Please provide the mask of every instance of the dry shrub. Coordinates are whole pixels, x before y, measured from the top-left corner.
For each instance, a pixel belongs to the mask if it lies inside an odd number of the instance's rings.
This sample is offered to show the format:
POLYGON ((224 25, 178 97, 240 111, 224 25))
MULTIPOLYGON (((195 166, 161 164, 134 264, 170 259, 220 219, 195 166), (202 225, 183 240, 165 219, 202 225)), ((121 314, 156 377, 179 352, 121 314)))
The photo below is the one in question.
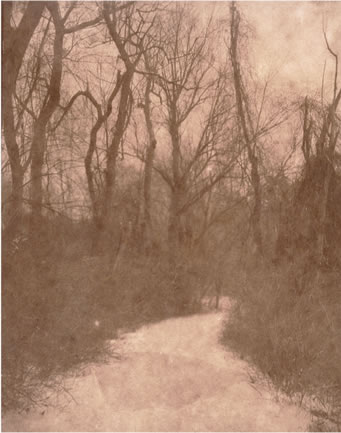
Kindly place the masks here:
POLYGON ((142 324, 197 311, 195 291, 196 285, 195 279, 188 276, 187 269, 179 264, 171 265, 166 257, 146 256, 127 250, 120 258, 114 273, 107 257, 82 257, 78 248, 83 242, 76 236, 62 246, 54 235, 47 239, 41 239, 41 247, 35 255, 28 243, 14 252, 7 249, 8 254, 3 254, 3 262, 6 266, 6 272, 3 276, 2 313, 2 409, 25 409, 33 404, 43 404, 41 389, 59 386, 61 375, 76 374, 80 367, 86 363, 102 361, 113 355, 109 341, 115 339, 120 328, 135 328, 142 324))
POLYGON ((192 313, 198 310, 199 306, 197 302, 197 278, 189 274, 187 268, 180 265, 171 265, 166 257, 151 256, 147 257, 128 255, 121 260, 120 264, 114 273, 106 272, 99 266, 95 274, 96 284, 92 293, 92 304, 97 311, 105 311, 110 312, 110 319, 118 327, 151 322, 171 317, 192 313))
POLYGON ((4 409, 14 408, 25 409, 32 404, 41 404, 41 388, 56 383, 57 376, 88 360, 94 360, 103 356, 107 349, 99 333, 95 332, 82 310, 85 302, 82 286, 84 275, 84 271, 77 286, 70 283, 69 274, 71 265, 64 262, 57 242, 55 247, 47 246, 42 242, 42 248, 35 254, 28 243, 13 253, 8 249, 2 258, 7 270, 2 282, 2 403, 4 409))
POLYGON ((271 384, 291 397, 306 402, 311 410, 324 415, 328 420, 336 423, 340 428, 341 416, 341 324, 340 272, 315 273, 315 278, 310 280, 304 293, 297 291, 295 275, 297 271, 294 264, 283 265, 279 268, 263 262, 263 265, 246 269, 245 286, 236 299, 222 336, 222 342, 250 361, 262 378, 267 378, 271 384))

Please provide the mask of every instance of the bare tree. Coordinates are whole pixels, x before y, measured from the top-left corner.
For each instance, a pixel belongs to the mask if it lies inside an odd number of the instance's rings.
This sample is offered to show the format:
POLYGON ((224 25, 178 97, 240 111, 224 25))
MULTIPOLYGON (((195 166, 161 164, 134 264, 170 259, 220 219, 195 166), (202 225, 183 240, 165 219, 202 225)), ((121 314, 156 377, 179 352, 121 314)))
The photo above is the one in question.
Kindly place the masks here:
POLYGON ((145 49, 144 42, 153 22, 149 22, 150 6, 138 6, 133 3, 115 2, 103 2, 103 15, 109 34, 117 49, 120 57, 124 64, 125 70, 122 75, 120 93, 120 98, 118 106, 117 115, 111 141, 107 153, 105 184, 103 214, 103 229, 109 229, 113 223, 112 219, 114 215, 114 193, 116 174, 116 164, 120 146, 129 121, 132 107, 132 93, 131 88, 132 82, 136 68, 140 61, 145 49))
POLYGON ((266 175, 266 169, 264 163, 264 157, 267 153, 265 148, 265 144, 268 134, 277 128, 286 121, 289 115, 289 106, 284 100, 279 104, 268 106, 271 100, 268 96, 269 81, 268 79, 262 87, 261 93, 259 96, 258 83, 253 90, 245 81, 245 75, 242 68, 240 46, 242 41, 240 28, 241 24, 240 14, 235 3, 236 2, 232 2, 230 8, 230 36, 229 55, 232 68, 233 79, 236 107, 236 113, 240 138, 243 148, 242 157, 240 162, 240 166, 253 192, 253 198, 251 208, 250 222, 252 233, 252 238, 257 252, 263 255, 262 210, 262 169, 266 175))
POLYGON ((151 207, 152 199, 151 195, 152 179, 156 146, 157 142, 152 116, 152 107, 151 98, 154 86, 154 76, 152 75, 156 68, 157 57, 154 57, 151 65, 151 55, 145 51, 144 54, 144 60, 146 72, 144 95, 143 102, 139 105, 143 109, 144 115, 148 138, 148 142, 146 149, 143 178, 143 189, 142 212, 141 218, 139 224, 140 228, 139 229, 142 243, 147 246, 150 244, 152 236, 152 228, 151 207))
POLYGON ((305 169, 304 176, 297 195, 297 201, 296 205, 304 213, 304 204, 309 201, 308 207, 316 209, 305 219, 305 224, 314 226, 309 229, 317 232, 317 237, 315 249, 315 259, 318 264, 322 264, 328 260, 328 243, 332 243, 332 239, 327 237, 327 220, 333 217, 327 214, 330 210, 328 204, 332 198, 332 188, 335 188, 335 168, 337 151, 337 147, 340 131, 340 120, 337 114, 337 110, 341 97, 341 89, 338 89, 338 56, 329 45, 326 34, 324 34, 328 50, 335 60, 335 67, 334 78, 331 102, 326 107, 322 100, 322 104, 306 97, 302 105, 303 119, 303 127, 302 150, 305 160, 305 169), (312 215, 316 215, 316 220, 312 221, 312 215))
POLYGON ((35 117, 32 140, 31 184, 31 199, 32 215, 31 219, 32 229, 32 233, 39 233, 39 229, 41 222, 43 203, 42 173, 44 161, 44 156, 47 144, 47 129, 49 122, 59 105, 61 94, 61 89, 63 66, 63 58, 64 54, 63 49, 65 35, 73 33, 96 24, 102 19, 99 15, 93 19, 79 23, 70 27, 65 26, 67 21, 75 7, 75 3, 70 4, 62 18, 58 2, 49 2, 46 6, 50 13, 54 26, 54 38, 51 71, 45 95, 38 113, 35 117))
POLYGON ((170 138, 171 148, 171 159, 170 168, 165 164, 160 162, 154 166, 169 186, 171 195, 168 236, 171 245, 182 241, 186 236, 191 238, 190 225, 186 227, 184 216, 188 209, 204 196, 231 169, 233 157, 228 157, 225 165, 219 157, 228 155, 228 144, 223 149, 222 144, 226 136, 229 109, 225 83, 225 75, 223 71, 213 72, 212 67, 214 60, 210 53, 211 23, 209 22, 204 30, 199 33, 195 20, 189 13, 189 6, 176 5, 167 17, 168 24, 163 24, 166 41, 162 49, 164 56, 155 79, 158 87, 160 99, 165 101, 165 125, 170 138), (201 119, 202 126, 198 126, 195 136, 185 136, 185 126, 194 121, 195 116, 201 119))
POLYGON ((103 206, 104 204, 102 196, 103 191, 98 187, 96 186, 95 175, 93 168, 93 159, 94 155, 97 150, 97 136, 99 131, 108 120, 113 110, 113 103, 120 90, 122 78, 119 70, 117 76, 116 83, 111 92, 108 98, 105 109, 103 110, 101 105, 89 89, 83 91, 79 91, 72 96, 56 126, 61 123, 64 117, 68 112, 79 97, 85 97, 92 104, 96 111, 97 116, 90 130, 89 144, 84 162, 89 194, 92 208, 92 215, 95 226, 97 230, 94 232, 93 251, 97 243, 98 233, 103 229, 102 212, 103 206))
POLYGON ((259 171, 259 162, 257 152, 257 132, 253 123, 251 113, 242 78, 239 57, 238 47, 239 35, 240 15, 234 2, 232 2, 230 8, 231 19, 230 26, 230 57, 232 66, 236 100, 238 117, 240 124, 243 138, 247 151, 249 162, 251 166, 251 182, 254 193, 254 203, 251 215, 251 222, 253 233, 253 238, 258 251, 262 253, 263 249, 263 245, 261 225, 261 216, 262 200, 261 181, 259 171))
POLYGON ((47 5, 53 21, 55 30, 53 53, 53 57, 50 81, 48 86, 47 93, 39 113, 35 120, 33 129, 32 146, 31 178, 32 180, 31 190, 32 212, 32 233, 39 233, 41 224, 43 196, 42 183, 42 170, 44 162, 44 155, 46 147, 46 127, 52 115, 58 106, 60 98, 60 88, 62 76, 63 49, 64 29, 64 23, 60 15, 59 7, 58 3, 52 2, 47 5))
POLYGON ((11 229, 12 235, 16 230, 22 213, 23 197, 23 181, 26 168, 22 163, 19 147, 17 140, 15 115, 14 108, 14 98, 16 91, 16 87, 18 76, 26 51, 34 32, 40 21, 46 2, 29 2, 17 27, 13 26, 13 13, 14 6, 13 2, 5 2, 2 4, 3 20, 3 42, 2 73, 2 108, 4 136, 10 164, 12 180, 11 229))

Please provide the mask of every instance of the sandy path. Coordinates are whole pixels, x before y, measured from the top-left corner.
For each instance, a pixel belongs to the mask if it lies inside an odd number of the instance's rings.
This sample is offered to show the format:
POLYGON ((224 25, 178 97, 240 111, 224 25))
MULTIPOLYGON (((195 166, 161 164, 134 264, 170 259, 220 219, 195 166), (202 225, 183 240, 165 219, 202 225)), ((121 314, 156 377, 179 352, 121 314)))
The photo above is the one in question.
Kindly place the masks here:
POLYGON ((76 401, 71 401, 63 408, 48 408, 43 415, 41 410, 22 415, 8 413, 3 421, 2 431, 272 431, 304 431, 309 421, 308 416, 296 407, 274 402, 266 390, 254 389, 248 382, 246 364, 221 348, 217 341, 223 317, 221 312, 168 320, 154 325, 144 327, 135 333, 127 335, 119 344, 125 359, 105 365, 91 366, 87 375, 73 380, 71 393, 76 401))

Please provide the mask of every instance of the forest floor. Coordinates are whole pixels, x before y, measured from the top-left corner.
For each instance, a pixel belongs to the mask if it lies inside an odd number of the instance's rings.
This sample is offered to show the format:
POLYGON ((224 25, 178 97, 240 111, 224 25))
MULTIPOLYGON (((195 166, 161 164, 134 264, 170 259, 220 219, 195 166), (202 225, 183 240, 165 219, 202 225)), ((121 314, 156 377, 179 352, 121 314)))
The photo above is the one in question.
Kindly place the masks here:
POLYGON ((68 391, 53 394, 45 408, 33 409, 25 413, 7 412, 2 421, 2 431, 212 431, 305 431, 309 423, 309 415, 299 408, 284 401, 276 401, 270 391, 259 384, 252 384, 247 363, 224 349, 218 342, 221 328, 228 312, 221 311, 171 319, 143 327, 136 332, 123 334, 118 341, 113 341, 115 351, 120 354, 120 359, 112 359, 106 364, 89 365, 76 377, 66 379, 65 385, 68 391))

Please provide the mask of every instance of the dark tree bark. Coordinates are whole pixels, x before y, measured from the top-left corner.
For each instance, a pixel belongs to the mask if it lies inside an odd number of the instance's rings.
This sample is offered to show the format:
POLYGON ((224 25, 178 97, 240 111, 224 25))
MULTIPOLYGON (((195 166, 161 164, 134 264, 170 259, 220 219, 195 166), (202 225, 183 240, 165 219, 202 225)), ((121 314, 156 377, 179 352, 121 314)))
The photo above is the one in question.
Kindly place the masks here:
POLYGON ((11 21, 13 6, 13 2, 2 2, 3 19, 2 74, 2 106, 3 128, 5 142, 10 162, 12 181, 12 190, 10 218, 10 225, 9 230, 14 237, 20 222, 22 213, 23 201, 23 186, 24 168, 21 161, 18 143, 16 137, 13 100, 15 92, 17 79, 23 60, 26 51, 34 32, 40 21, 46 2, 28 2, 27 7, 21 20, 17 28, 12 28, 11 21))
POLYGON ((112 104, 120 89, 122 81, 120 74, 118 72, 116 84, 108 100, 106 111, 103 114, 100 106, 94 98, 92 97, 93 102, 97 110, 97 119, 91 130, 88 150, 84 161, 89 193, 92 205, 94 223, 96 228, 92 250, 94 251, 96 248, 98 238, 98 234, 102 229, 103 224, 102 217, 102 212, 103 204, 101 196, 101 191, 96 191, 94 179, 94 174, 92 168, 92 160, 97 144, 97 134, 99 130, 112 113, 112 104))
POLYGON ((102 220, 104 227, 109 227, 112 221, 113 212, 114 194, 116 175, 117 158, 119 153, 119 148, 129 119, 130 89, 131 82, 133 75, 133 71, 129 70, 123 74, 119 106, 117 118, 115 124, 115 128, 112 140, 108 150, 107 156, 106 177, 106 181, 103 202, 103 209, 102 220))
POLYGON ((180 139, 179 136, 179 125, 177 119, 176 95, 171 103, 169 111, 169 130, 171 138, 172 148, 172 177, 173 181, 171 191, 171 198, 168 233, 168 239, 172 249, 176 248, 178 242, 180 241, 182 228, 180 209, 184 201, 184 193, 185 187, 184 182, 181 177, 180 165, 181 161, 180 139))
POLYGON ((336 115, 341 96, 341 89, 338 90, 338 56, 330 47, 326 34, 324 33, 325 40, 329 53, 334 57, 335 61, 334 86, 332 103, 330 104, 322 126, 321 134, 315 148, 322 154, 326 164, 326 170, 325 177, 323 181, 322 192, 319 209, 319 226, 317 242, 317 257, 318 263, 323 263, 326 257, 325 248, 327 243, 326 238, 327 208, 330 197, 330 187, 332 178, 335 173, 334 162, 335 164, 335 151, 340 132, 340 120, 336 115))
POLYGON ((136 40, 139 36, 139 31, 135 32, 133 31, 131 19, 134 13, 134 4, 130 5, 129 4, 117 6, 114 2, 103 2, 103 16, 110 35, 124 63, 126 69, 122 76, 120 92, 120 98, 118 106, 118 111, 111 143, 107 152, 106 170, 105 177, 105 187, 103 197, 102 228, 102 235, 115 229, 114 224, 114 195, 117 167, 117 160, 121 143, 129 121, 132 103, 131 96, 131 85, 136 67, 143 53, 142 48, 139 43, 133 42, 138 49, 134 57, 129 54, 127 46, 132 43, 132 37, 136 40), (122 39, 117 27, 117 14, 122 8, 127 9, 126 26, 126 37, 122 39))
POLYGON ((96 250, 98 238, 98 235, 102 229, 103 224, 102 217, 103 202, 102 191, 99 191, 96 185, 94 173, 92 165, 93 157, 97 147, 97 134, 103 125, 111 115, 113 107, 113 102, 120 90, 122 82, 120 71, 118 70, 116 84, 108 99, 106 108, 104 112, 102 110, 101 104, 98 102, 89 89, 84 91, 80 91, 73 95, 69 102, 64 109, 62 116, 57 123, 56 128, 60 124, 78 98, 82 96, 89 100, 95 108, 97 113, 97 117, 91 129, 90 133, 88 150, 84 159, 84 164, 88 187, 89 195, 91 203, 92 215, 95 230, 91 249, 92 253, 96 250))
MULTIPOLYGON (((152 84, 152 79, 150 75, 147 75, 144 102, 144 112, 149 141, 146 152, 146 157, 145 161, 143 185, 143 191, 144 203, 142 220, 141 225, 141 235, 143 243, 147 245, 150 243, 152 235, 151 206, 151 194, 152 178, 154 159, 157 142, 151 117, 151 109, 150 96, 152 84)), ((149 69, 148 65, 146 61, 147 70, 149 69)))
POLYGON ((46 6, 49 11, 53 21, 55 30, 53 49, 53 58, 51 68, 51 73, 46 96, 40 110, 39 114, 34 122, 31 153, 32 157, 31 166, 31 206, 32 210, 31 217, 31 224, 32 232, 38 237, 41 223, 43 204, 43 177, 44 156, 46 151, 47 141, 47 127, 60 102, 63 65, 63 47, 65 35, 73 33, 96 24, 101 20, 100 16, 92 20, 84 22, 69 28, 65 27, 66 22, 75 5, 70 5, 64 17, 61 17, 58 2, 47 2, 46 6))
POLYGON ((305 158, 305 170, 302 182, 301 187, 297 196, 295 206, 300 214, 304 206, 311 210, 311 215, 316 215, 315 221, 309 221, 310 217, 305 223, 316 235, 316 245, 313 247, 316 264, 322 265, 330 260, 327 253, 328 245, 332 240, 327 234, 327 223, 329 219, 328 210, 328 202, 330 205, 332 182, 335 188, 336 177, 335 170, 335 149, 340 131, 339 120, 337 119, 336 112, 341 96, 341 90, 336 94, 332 102, 326 109, 321 127, 314 145, 313 136, 310 131, 312 121, 306 121, 310 116, 310 112, 313 110, 306 97, 304 109, 303 138, 303 143, 302 147, 305 158))
POLYGON ((42 173, 44 162, 44 156, 46 149, 46 129, 48 124, 60 101, 60 89, 62 76, 63 58, 64 25, 60 15, 58 3, 54 2, 49 2, 47 7, 51 14, 55 29, 52 69, 47 96, 33 127, 32 150, 31 175, 31 206, 32 210, 31 219, 31 223, 32 233, 39 235, 41 223, 43 203, 42 173))
POLYGON ((287 257, 291 260, 299 261, 300 266, 297 270, 296 285, 297 290, 301 293, 313 286, 313 282, 326 267, 335 266, 340 267, 339 252, 341 238, 339 234, 340 223, 338 213, 338 204, 340 200, 339 183, 336 167, 337 145, 340 133, 340 120, 337 115, 337 111, 341 98, 341 90, 337 88, 336 77, 337 79, 338 60, 337 55, 331 50, 327 43, 328 49, 335 57, 336 62, 334 91, 331 103, 326 106, 319 101, 311 100, 306 97, 302 106, 303 117, 302 128, 302 151, 305 161, 300 180, 296 186, 293 203, 283 215, 284 222, 279 233, 277 241, 278 259, 287 257))
POLYGON ((253 234, 253 238, 259 254, 263 252, 263 245, 261 225, 262 199, 261 182, 259 172, 259 164, 257 154, 257 140, 252 123, 248 102, 244 92, 244 88, 240 68, 238 49, 240 15, 233 1, 230 8, 231 13, 230 36, 230 57, 232 66, 236 100, 238 117, 239 119, 244 142, 246 146, 249 161, 251 168, 251 182, 254 194, 254 202, 253 209, 251 213, 251 223, 253 234))

